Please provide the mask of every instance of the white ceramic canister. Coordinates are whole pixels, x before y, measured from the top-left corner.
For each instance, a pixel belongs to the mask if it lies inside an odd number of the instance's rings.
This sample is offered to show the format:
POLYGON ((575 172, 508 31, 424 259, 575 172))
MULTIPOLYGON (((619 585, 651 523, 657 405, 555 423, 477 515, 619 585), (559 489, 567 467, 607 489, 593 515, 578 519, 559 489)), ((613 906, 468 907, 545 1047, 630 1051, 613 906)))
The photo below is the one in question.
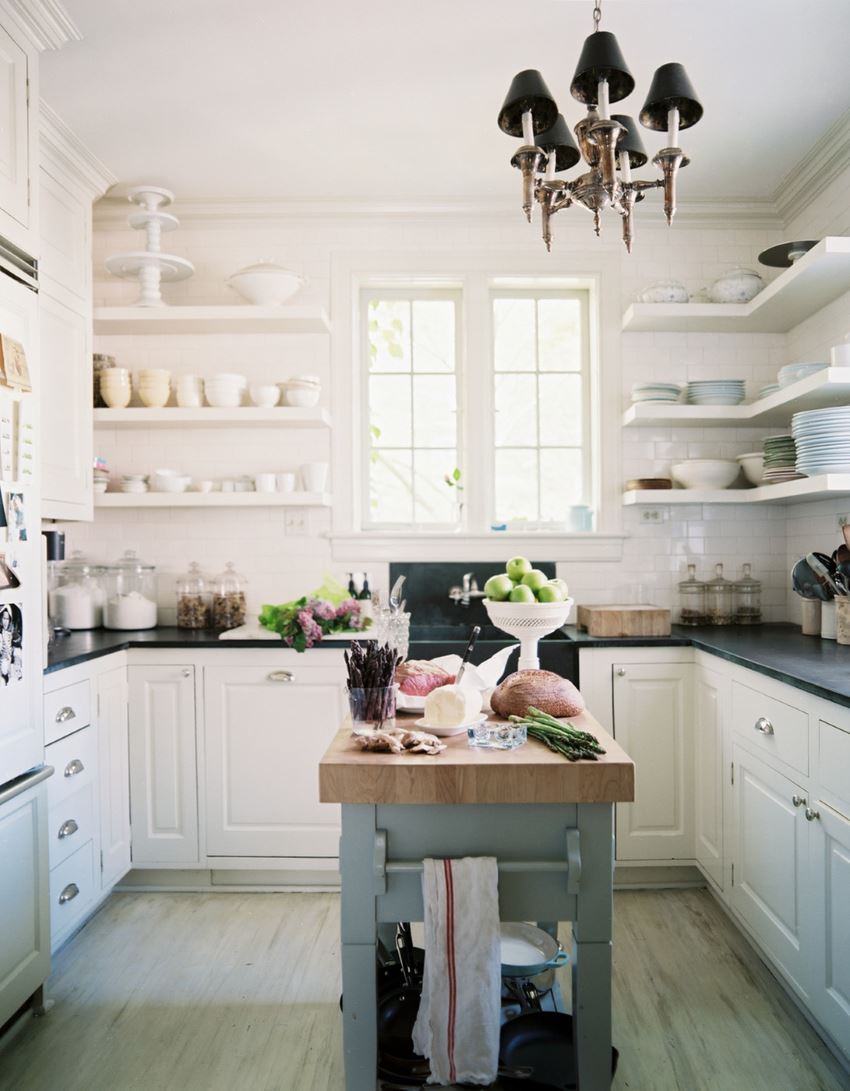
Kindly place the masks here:
POLYGON ((802 635, 807 635, 820 636, 821 630, 821 608, 822 604, 821 600, 811 599, 801 599, 801 631, 802 635))

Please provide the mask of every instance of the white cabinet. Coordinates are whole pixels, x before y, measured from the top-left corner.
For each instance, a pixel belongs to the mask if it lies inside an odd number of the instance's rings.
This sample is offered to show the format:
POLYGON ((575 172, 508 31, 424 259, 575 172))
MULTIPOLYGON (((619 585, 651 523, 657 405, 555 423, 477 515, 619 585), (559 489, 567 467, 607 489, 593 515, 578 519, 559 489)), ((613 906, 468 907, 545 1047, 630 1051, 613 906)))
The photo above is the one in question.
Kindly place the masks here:
POLYGON ((133 866, 174 866, 199 863, 194 667, 172 666, 129 666, 130 792, 133 866))
POLYGON ((695 858, 703 873, 722 891, 724 885, 724 739, 723 735, 729 691, 729 681, 723 676, 697 663, 694 669, 694 816, 695 858))
POLYGON ((819 802, 808 812, 815 815, 810 824, 811 850, 811 870, 810 899, 813 929, 818 941, 813 946, 812 987, 810 1000, 815 1016, 839 1044, 843 1043, 846 1057, 850 1058, 850 818, 819 802))
POLYGON ((105 891, 115 885, 130 869, 129 747, 128 724, 129 699, 126 667, 120 667, 104 673, 97 678, 97 723, 99 791, 100 861, 100 888, 105 891))
POLYGON ((43 292, 39 298, 39 316, 43 386, 41 427, 42 443, 42 509, 44 517, 66 519, 90 519, 92 511, 92 461, 93 447, 90 319, 43 292))
POLYGON ((338 856, 339 807, 318 802, 318 765, 344 714, 344 668, 341 657, 328 652, 329 664, 302 663, 287 670, 276 665, 206 668, 204 685, 207 854, 211 857, 334 857, 338 856))
POLYGON ((32 132, 29 105, 30 68, 36 55, 15 35, 10 26, 0 25, 0 234, 9 237, 13 242, 26 248, 28 240, 24 232, 31 226, 31 185, 34 141, 32 132))
POLYGON ((805 789, 765 763, 764 759, 733 743, 735 834, 731 904, 745 921, 760 944, 795 983, 800 992, 805 995, 807 941, 804 899, 809 876, 809 823, 806 819, 807 794, 805 789))
POLYGON ((693 768, 692 663, 638 663, 620 662, 613 665, 613 713, 616 738, 635 762, 635 802, 618 805, 616 821, 617 859, 623 861, 694 859, 693 815, 693 768))
POLYGON ((57 163, 57 153, 47 137, 42 150, 39 177, 39 219, 40 249, 39 272, 43 289, 84 314, 91 310, 92 273, 92 201, 89 191, 68 175, 57 163))

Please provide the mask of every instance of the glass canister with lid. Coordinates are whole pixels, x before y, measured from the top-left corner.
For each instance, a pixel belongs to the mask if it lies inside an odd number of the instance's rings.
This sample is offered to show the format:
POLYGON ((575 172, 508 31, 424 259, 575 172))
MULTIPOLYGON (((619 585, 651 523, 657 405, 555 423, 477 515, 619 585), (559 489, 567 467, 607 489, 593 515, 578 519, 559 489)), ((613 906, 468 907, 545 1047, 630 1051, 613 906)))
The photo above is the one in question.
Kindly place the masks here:
POLYGON ((106 576, 107 593, 104 609, 104 624, 106 628, 116 630, 153 629, 157 625, 156 572, 155 566, 142 560, 134 550, 128 549, 117 561, 107 567, 106 576))
POLYGON ((745 563, 742 568, 742 578, 734 583, 734 623, 743 625, 760 624, 762 620, 761 599, 761 582, 752 577, 751 571, 752 567, 750 563, 745 563))
POLYGON ((210 626, 210 597, 204 577, 197 562, 191 562, 188 572, 177 580, 177 627, 187 629, 204 629, 210 626))
POLYGON ((212 598, 212 628, 220 630, 227 630, 239 627, 245 623, 247 612, 245 590, 247 580, 236 572, 233 562, 227 562, 225 570, 213 579, 212 598))
POLYGON ((706 603, 708 623, 714 625, 730 625, 733 620, 733 583, 723 578, 723 563, 718 563, 715 567, 715 577, 706 583, 706 603))
POLYGON ((101 627, 103 623, 103 610, 106 593, 105 588, 106 567, 90 560, 80 551, 75 551, 67 561, 56 563, 51 586, 48 592, 48 612, 55 623, 60 629, 77 630, 88 630, 101 627))
POLYGON ((706 624, 708 620, 706 610, 706 583, 696 578, 696 564, 687 564, 688 578, 679 583, 680 607, 680 624, 694 626, 706 624))

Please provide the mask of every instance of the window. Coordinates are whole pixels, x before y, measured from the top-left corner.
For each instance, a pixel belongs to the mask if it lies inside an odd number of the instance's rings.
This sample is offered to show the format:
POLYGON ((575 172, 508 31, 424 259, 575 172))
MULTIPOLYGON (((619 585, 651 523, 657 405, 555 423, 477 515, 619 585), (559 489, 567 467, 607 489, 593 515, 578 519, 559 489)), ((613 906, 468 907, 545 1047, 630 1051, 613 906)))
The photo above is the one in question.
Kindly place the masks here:
POLYGON ((363 454, 362 527, 367 530, 424 531, 466 530, 476 534, 507 524, 509 529, 590 530, 594 491, 589 333, 589 290, 537 279, 517 288, 479 274, 464 276, 464 291, 411 286, 364 288, 360 297, 363 360, 363 454))
POLYGON ((406 527, 451 528, 460 522, 457 481, 460 444, 458 411, 459 293, 422 290, 418 292, 365 290, 362 297, 368 370, 366 419, 368 423, 367 461, 368 505, 363 524, 368 527, 406 527))

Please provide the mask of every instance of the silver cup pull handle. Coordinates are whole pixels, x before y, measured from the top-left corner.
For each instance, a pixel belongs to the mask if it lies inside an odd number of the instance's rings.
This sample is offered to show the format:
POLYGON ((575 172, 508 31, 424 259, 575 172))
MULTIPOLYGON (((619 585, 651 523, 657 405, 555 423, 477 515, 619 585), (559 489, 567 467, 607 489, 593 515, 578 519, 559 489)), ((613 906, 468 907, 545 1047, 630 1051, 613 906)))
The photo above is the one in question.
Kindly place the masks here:
POLYGON ((759 732, 765 735, 772 735, 775 733, 773 724, 765 717, 759 717, 754 724, 754 729, 759 732))
POLYGON ((64 839, 72 835, 78 831, 78 823, 73 819, 69 819, 62 823, 58 832, 58 839, 64 839))
POLYGON ((69 706, 64 706, 58 710, 55 716, 55 723, 64 723, 77 717, 73 708, 69 706))
POLYGON ((64 770, 64 777, 70 777, 80 774, 85 769, 84 765, 80 759, 76 758, 70 761, 64 770))
POLYGON ((78 885, 72 882, 65 887, 61 892, 58 898, 59 905, 63 905, 77 897, 80 892, 78 885))
POLYGON ((267 681, 278 683, 290 683, 295 681, 295 675, 290 671, 282 669, 270 671, 267 677, 267 681))

